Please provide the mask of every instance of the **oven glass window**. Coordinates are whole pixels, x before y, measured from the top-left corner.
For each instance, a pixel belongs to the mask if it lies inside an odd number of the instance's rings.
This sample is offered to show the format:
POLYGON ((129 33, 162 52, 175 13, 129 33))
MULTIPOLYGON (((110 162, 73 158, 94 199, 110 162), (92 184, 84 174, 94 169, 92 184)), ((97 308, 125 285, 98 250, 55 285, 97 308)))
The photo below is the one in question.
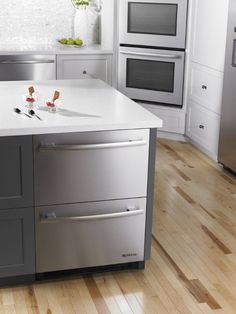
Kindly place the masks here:
POLYGON ((175 67, 175 63, 149 60, 133 59, 127 58, 127 67, 126 86, 130 88, 142 89, 149 90, 174 93, 174 81, 175 67))
POLYGON ((131 33, 150 34, 157 35, 176 36, 177 22, 177 18, 178 4, 164 4, 152 3, 130 2, 128 5, 128 32, 131 33))

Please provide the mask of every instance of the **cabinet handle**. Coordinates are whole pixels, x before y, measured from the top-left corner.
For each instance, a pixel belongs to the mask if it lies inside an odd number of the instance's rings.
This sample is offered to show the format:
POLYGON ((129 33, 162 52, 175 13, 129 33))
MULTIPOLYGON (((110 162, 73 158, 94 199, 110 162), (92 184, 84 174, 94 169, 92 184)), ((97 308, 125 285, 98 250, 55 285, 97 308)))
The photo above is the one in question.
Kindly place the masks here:
POLYGON ((51 214, 45 215, 40 218, 40 223, 43 224, 50 224, 69 223, 74 223, 86 221, 98 220, 107 219, 111 219, 125 217, 140 215, 144 213, 144 209, 131 210, 131 211, 127 209, 127 211, 123 212, 113 213, 109 214, 93 215, 88 216, 70 217, 57 217, 55 213, 51 214))
POLYGON ((205 129, 205 126, 203 125, 199 125, 200 130, 201 129, 205 129))
POLYGON ((207 86, 206 85, 202 85, 202 87, 200 87, 204 90, 207 90, 207 86))
POLYGON ((94 144, 74 145, 56 145, 52 144, 47 146, 40 146, 39 149, 40 152, 44 152, 63 151, 76 151, 87 150, 104 149, 115 148, 126 147, 143 146, 147 144, 148 143, 144 140, 129 140, 131 141, 122 142, 108 143, 94 144))

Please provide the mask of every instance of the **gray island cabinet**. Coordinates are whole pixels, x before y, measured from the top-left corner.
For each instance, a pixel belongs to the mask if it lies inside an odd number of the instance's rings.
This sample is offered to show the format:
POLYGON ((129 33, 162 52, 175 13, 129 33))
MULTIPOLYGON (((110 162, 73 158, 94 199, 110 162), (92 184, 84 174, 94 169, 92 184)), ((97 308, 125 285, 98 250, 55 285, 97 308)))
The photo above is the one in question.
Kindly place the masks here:
POLYGON ((113 269, 119 267, 144 267, 145 261, 150 257, 155 155, 156 129, 163 124, 159 119, 100 80, 75 80, 69 81, 0 83, 0 103, 7 103, 3 108, 5 119, 0 115, 0 284, 33 280, 46 274, 57 271, 89 269, 113 269), (59 108, 58 114, 49 114, 40 104, 37 112, 42 120, 15 115, 12 108, 28 85, 33 83, 45 100, 50 90, 60 90, 64 97, 64 108, 59 108), (9 105, 6 100, 10 89, 17 91, 12 95, 9 105))
POLYGON ((33 197, 33 167, 32 136, 20 136, 18 137, 0 137, 0 278, 25 275, 31 275, 35 273, 35 243, 34 220, 33 197))

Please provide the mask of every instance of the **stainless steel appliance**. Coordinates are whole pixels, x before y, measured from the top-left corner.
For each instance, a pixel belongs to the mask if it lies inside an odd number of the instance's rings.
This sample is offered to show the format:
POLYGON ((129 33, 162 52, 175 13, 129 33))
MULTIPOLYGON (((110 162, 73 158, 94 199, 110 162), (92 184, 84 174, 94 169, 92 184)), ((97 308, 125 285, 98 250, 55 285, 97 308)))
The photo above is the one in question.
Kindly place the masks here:
POLYGON ((145 224, 146 210, 146 198, 85 203, 40 207, 36 207, 36 272, 40 273, 61 270, 83 268, 141 261, 145 260, 144 259, 145 224))
POLYGON ((11 81, 32 80, 47 80, 56 79, 56 55, 0 55, 0 81, 11 81))
POLYGON ((218 159, 221 164, 235 172, 236 172, 236 4, 235 0, 230 0, 229 13, 228 29, 226 51, 225 69, 224 80, 223 94, 222 105, 221 126, 220 131, 219 150, 218 159))
POLYGON ((155 49, 148 49, 132 47, 120 47, 119 58, 119 77, 118 82, 119 90, 129 97, 136 100, 155 102, 168 104, 178 106, 182 106, 184 69, 185 53, 184 51, 161 50, 155 49))
POLYGON ((149 153, 149 130, 144 129, 140 130, 125 130, 43 135, 34 136, 34 158, 36 221, 36 263, 37 273, 96 266, 144 261, 144 246, 146 227, 146 212, 149 153))
POLYGON ((120 3, 120 42, 121 44, 149 46, 171 48, 185 48, 186 34, 186 26, 187 14, 188 0, 122 0, 120 3))

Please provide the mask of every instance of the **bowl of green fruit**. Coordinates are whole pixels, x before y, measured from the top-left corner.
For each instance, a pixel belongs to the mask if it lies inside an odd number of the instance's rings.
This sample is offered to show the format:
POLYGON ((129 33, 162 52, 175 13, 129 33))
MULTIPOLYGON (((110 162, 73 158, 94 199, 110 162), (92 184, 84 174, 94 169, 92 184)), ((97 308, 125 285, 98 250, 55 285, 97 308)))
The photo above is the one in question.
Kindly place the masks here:
POLYGON ((70 38, 62 38, 57 40, 61 45, 65 46, 78 48, 83 47, 85 46, 84 41, 79 38, 74 38, 76 39, 70 38))

